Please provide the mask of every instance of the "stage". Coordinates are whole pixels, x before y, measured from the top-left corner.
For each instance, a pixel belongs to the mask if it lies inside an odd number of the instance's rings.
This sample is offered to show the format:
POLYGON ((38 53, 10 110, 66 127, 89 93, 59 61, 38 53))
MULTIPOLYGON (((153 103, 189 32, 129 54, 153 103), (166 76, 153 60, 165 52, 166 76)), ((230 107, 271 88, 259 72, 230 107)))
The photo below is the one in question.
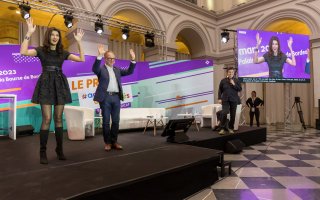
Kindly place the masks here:
POLYGON ((161 129, 154 138, 152 130, 148 130, 146 134, 142 134, 142 130, 119 133, 119 141, 124 147, 124 151, 114 150, 105 153, 102 135, 97 131, 97 135, 84 141, 71 141, 66 139, 64 143, 64 150, 68 161, 58 161, 54 152, 55 146, 54 134, 50 134, 47 149, 49 165, 39 165, 39 135, 20 137, 15 141, 2 137, 0 141, 1 145, 0 153, 2 157, 1 161, 0 180, 1 185, 0 189, 1 199, 112 199, 182 199, 211 185, 218 180, 217 164, 219 166, 222 150, 221 143, 235 137, 243 138, 245 144, 250 145, 256 139, 255 135, 264 133, 266 128, 249 128, 243 127, 235 134, 228 134, 221 136, 209 129, 202 128, 199 132, 192 128, 188 132, 191 142, 184 144, 174 144, 166 142, 166 138, 160 136, 161 129))
POLYGON ((220 135, 219 136, 218 131, 211 131, 208 129, 203 128, 201 129, 202 131, 197 134, 192 134, 188 133, 189 138, 189 142, 185 142, 182 144, 187 144, 191 145, 196 146, 220 150, 224 151, 226 142, 230 140, 239 139, 247 146, 248 146, 264 142, 267 140, 266 135, 267 131, 266 128, 254 127, 243 126, 239 126, 239 130, 235 131, 235 133, 230 135, 227 131, 224 135, 220 135))

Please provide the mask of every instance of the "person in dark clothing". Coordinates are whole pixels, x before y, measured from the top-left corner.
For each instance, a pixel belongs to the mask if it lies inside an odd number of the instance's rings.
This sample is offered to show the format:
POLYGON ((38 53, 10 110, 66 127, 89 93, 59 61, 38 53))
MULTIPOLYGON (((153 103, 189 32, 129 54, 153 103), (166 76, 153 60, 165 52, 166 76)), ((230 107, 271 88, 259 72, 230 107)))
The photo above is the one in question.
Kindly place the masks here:
POLYGON ((28 31, 21 46, 20 53, 26 56, 35 56, 40 59, 42 67, 42 73, 39 78, 31 101, 36 104, 40 104, 42 113, 42 122, 40 132, 40 164, 48 164, 46 152, 46 148, 51 120, 52 114, 52 106, 54 106, 54 112, 55 134, 57 144, 56 151, 59 160, 66 160, 63 151, 63 137, 62 116, 65 104, 72 102, 71 94, 66 76, 62 73, 62 65, 65 60, 70 60, 78 62, 84 62, 85 59, 81 43, 82 38, 84 34, 83 30, 78 30, 74 37, 78 44, 79 50, 79 56, 71 54, 63 49, 63 46, 61 42, 61 34, 59 30, 55 28, 48 28, 44 36, 43 46, 32 49, 28 49, 29 39, 36 29, 36 25, 33 25, 33 19, 27 19, 28 31))
POLYGON ((263 62, 267 62, 269 69, 269 78, 283 78, 283 67, 285 63, 287 63, 292 66, 296 66, 296 62, 294 54, 292 47, 293 40, 291 36, 287 42, 291 55, 291 59, 289 58, 281 51, 279 39, 278 37, 274 36, 271 37, 269 43, 269 51, 264 54, 263 57, 258 57, 258 53, 259 49, 262 39, 257 32, 256 36, 257 44, 255 49, 254 50, 254 56, 253 61, 256 65, 263 62))
POLYGON ((94 101, 98 101, 102 112, 103 122, 103 134, 105 146, 104 147, 105 151, 109 151, 113 148, 118 150, 122 150, 124 148, 117 142, 118 136, 120 117, 120 111, 121 105, 120 101, 124 99, 123 95, 123 91, 121 81, 121 77, 129 75, 133 73, 136 64, 134 51, 131 48, 129 51, 131 59, 130 66, 126 69, 122 69, 114 66, 115 62, 115 54, 111 51, 105 51, 103 45, 99 45, 98 50, 98 56, 93 64, 92 71, 97 75, 99 82, 94 98, 94 101), (100 65, 102 59, 104 55, 105 63, 104 65, 100 65), (112 121, 110 129, 110 127, 110 117, 112 121))
POLYGON ((247 99, 246 104, 250 109, 249 113, 250 117, 250 127, 254 126, 253 125, 253 119, 255 114, 257 125, 258 128, 260 125, 259 120, 260 112, 259 108, 264 105, 264 101, 262 100, 258 97, 256 97, 256 92, 254 91, 251 92, 251 97, 247 99))
POLYGON ((223 105, 222 106, 222 114, 221 127, 224 127, 220 130, 219 134, 224 134, 224 131, 228 129, 229 133, 233 133, 236 111, 237 105, 240 104, 240 99, 238 95, 238 94, 242 89, 242 88, 238 79, 234 77, 235 69, 233 68, 227 68, 227 77, 221 80, 219 85, 218 98, 218 102, 223 105), (230 120, 228 126, 227 125, 227 115, 230 111, 230 120))

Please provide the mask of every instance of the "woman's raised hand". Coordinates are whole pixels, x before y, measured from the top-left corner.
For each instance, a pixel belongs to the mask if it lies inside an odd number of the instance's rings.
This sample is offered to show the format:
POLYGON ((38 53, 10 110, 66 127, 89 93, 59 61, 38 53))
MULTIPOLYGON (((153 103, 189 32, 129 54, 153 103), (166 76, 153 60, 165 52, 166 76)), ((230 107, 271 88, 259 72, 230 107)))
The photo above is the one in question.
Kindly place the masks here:
POLYGON ((33 25, 33 19, 31 18, 30 18, 26 19, 26 20, 28 28, 28 32, 30 35, 34 33, 36 29, 36 25, 33 25))
POLYGON ((288 47, 291 51, 292 49, 293 38, 291 36, 287 42, 288 43, 288 47))
POLYGON ((77 33, 73 33, 74 37, 77 42, 81 42, 82 38, 84 34, 84 31, 81 29, 77 29, 77 33))
POLYGON ((256 35, 257 47, 257 49, 260 45, 262 40, 262 36, 261 38, 258 32, 256 35))

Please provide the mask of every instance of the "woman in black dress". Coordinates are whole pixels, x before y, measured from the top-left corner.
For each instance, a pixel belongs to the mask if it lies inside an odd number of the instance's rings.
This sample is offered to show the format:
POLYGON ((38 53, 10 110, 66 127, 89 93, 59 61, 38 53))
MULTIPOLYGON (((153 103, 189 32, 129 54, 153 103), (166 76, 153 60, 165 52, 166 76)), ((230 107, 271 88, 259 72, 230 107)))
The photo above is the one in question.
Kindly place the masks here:
POLYGON ((286 54, 281 51, 280 42, 278 37, 274 36, 271 37, 269 43, 269 50, 262 56, 264 57, 258 57, 258 53, 259 49, 262 39, 257 32, 256 36, 257 44, 255 49, 254 50, 254 54, 253 61, 256 65, 263 62, 267 62, 269 69, 269 78, 277 78, 282 79, 283 77, 284 64, 287 63, 292 66, 296 66, 296 62, 294 54, 292 47, 293 41, 292 37, 291 36, 287 42, 290 51, 291 57, 291 59, 286 56, 286 54))
POLYGON ((84 34, 83 30, 78 30, 74 37, 78 44, 79 51, 80 55, 78 56, 71 54, 63 49, 63 46, 61 42, 61 34, 59 30, 55 28, 48 28, 45 34, 45 37, 43 42, 43 46, 32 49, 28 49, 29 39, 36 29, 36 25, 33 25, 33 19, 27 19, 28 31, 21 46, 20 53, 27 56, 35 56, 40 59, 42 67, 42 73, 39 78, 32 98, 32 103, 40 104, 42 113, 42 122, 40 132, 40 164, 48 164, 46 152, 46 148, 48 137, 50 124, 52 116, 52 106, 54 106, 54 112, 55 134, 57 145, 55 150, 59 160, 66 160, 63 151, 63 137, 62 116, 65 104, 72 102, 71 94, 66 76, 62 72, 62 65, 65 60, 70 60, 78 62, 84 62, 85 59, 81 43, 81 40, 84 34))

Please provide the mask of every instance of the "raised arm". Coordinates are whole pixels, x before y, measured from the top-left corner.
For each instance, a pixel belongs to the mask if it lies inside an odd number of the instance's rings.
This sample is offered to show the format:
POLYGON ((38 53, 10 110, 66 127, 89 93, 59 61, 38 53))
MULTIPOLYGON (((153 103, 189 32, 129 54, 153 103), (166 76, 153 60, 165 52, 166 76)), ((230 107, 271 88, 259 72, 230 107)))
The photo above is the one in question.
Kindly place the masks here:
POLYGON ((20 54, 27 56, 36 56, 37 54, 36 50, 34 49, 28 49, 29 41, 32 35, 36 29, 36 25, 33 25, 33 20, 34 19, 30 18, 26 20, 28 28, 28 30, 26 36, 25 36, 20 48, 20 54))
POLYGON ((259 36, 259 33, 257 33, 256 36, 256 42, 257 40, 256 48, 254 50, 254 54, 253 61, 255 64, 259 64, 260 63, 265 62, 265 61, 264 57, 258 57, 258 53, 259 49, 262 39, 263 38, 259 36))
POLYGON ((94 63, 92 69, 93 72, 98 75, 99 73, 100 75, 100 69, 101 71, 100 67, 101 59, 102 59, 105 52, 104 47, 102 44, 99 44, 98 47, 98 54, 97 58, 94 63))
POLYGON ((85 60, 85 58, 82 45, 81 41, 84 34, 84 31, 82 29, 78 29, 76 34, 74 33, 73 32, 74 36, 74 37, 77 42, 79 52, 79 56, 72 54, 69 55, 68 60, 71 60, 77 62, 84 62, 85 60))
POLYGON ((241 85, 239 80, 237 79, 233 80, 235 79, 231 79, 231 81, 230 81, 232 85, 232 86, 236 91, 240 92, 242 89, 241 85))
POLYGON ((288 41, 287 40, 289 50, 290 50, 291 55, 291 59, 289 58, 286 59, 286 63, 290 64, 292 66, 296 66, 296 62, 293 50, 292 51, 292 46, 293 40, 291 36, 288 41))
POLYGON ((135 71, 134 70, 136 63, 135 58, 135 54, 133 50, 134 49, 130 49, 129 54, 130 52, 131 62, 128 69, 123 70, 119 71, 121 72, 121 76, 126 76, 131 74, 135 71))

